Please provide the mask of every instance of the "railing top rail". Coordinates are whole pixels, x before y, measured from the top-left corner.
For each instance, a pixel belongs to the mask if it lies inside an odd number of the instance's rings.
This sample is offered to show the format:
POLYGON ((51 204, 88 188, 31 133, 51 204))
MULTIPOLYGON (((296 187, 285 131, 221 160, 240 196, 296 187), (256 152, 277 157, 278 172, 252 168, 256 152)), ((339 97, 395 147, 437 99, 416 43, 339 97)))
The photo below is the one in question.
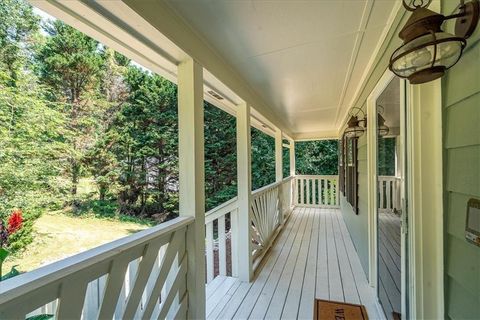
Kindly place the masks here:
POLYGON ((235 197, 228 201, 227 201, 212 209, 207 212, 205 218, 205 224, 207 224, 237 209, 238 207, 237 197, 235 197))
MULTIPOLYGON (((235 197, 221 204, 205 213, 205 216, 208 216, 212 214, 227 207, 234 206, 238 206, 236 205, 237 199, 237 197, 235 197)), ((229 211, 225 212, 228 213, 229 211)))
MULTIPOLYGON (((221 204, 205 213, 206 219, 206 223, 210 222, 230 212, 238 207, 237 201, 237 197, 235 197, 221 204)), ((257 195, 277 186, 288 182, 292 180, 296 176, 290 176, 283 179, 282 181, 273 183, 253 191, 252 192, 252 196, 257 196, 257 195)))
POLYGON ((284 183, 283 179, 282 181, 273 183, 260 188, 253 191, 252 192, 252 197, 258 196, 258 195, 263 193, 267 191, 268 190, 275 188, 284 183))
POLYGON ((79 271, 92 266, 103 261, 110 259, 119 254, 137 246, 147 243, 153 239, 170 236, 168 235, 189 225, 194 221, 194 217, 179 217, 164 223, 123 238, 114 241, 61 260, 7 280, 0 282, 0 305, 17 297, 27 292, 31 292, 48 284, 62 279, 79 271))
POLYGON ((338 175, 297 175, 294 177, 299 178, 321 178, 334 179, 338 178, 338 175))
POLYGON ((378 176, 378 179, 387 180, 391 180, 400 179, 400 177, 394 176, 378 176))

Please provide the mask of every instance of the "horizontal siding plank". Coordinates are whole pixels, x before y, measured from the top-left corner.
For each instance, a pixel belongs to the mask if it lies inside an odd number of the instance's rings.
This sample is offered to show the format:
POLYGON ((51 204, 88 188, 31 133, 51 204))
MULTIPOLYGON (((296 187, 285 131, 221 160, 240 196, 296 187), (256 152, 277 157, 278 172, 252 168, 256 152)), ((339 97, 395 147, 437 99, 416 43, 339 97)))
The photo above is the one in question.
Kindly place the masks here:
MULTIPOLYGON (((480 92, 473 95, 453 106, 449 107, 446 111, 446 119, 445 124, 446 128, 445 141, 445 146, 447 149, 459 147, 480 145, 480 134, 471 134, 477 130, 480 122, 480 92)), ((476 72, 480 73, 480 69, 476 72)))
POLYGON ((474 245, 469 243, 465 240, 460 240, 448 234, 447 242, 446 268, 448 275, 456 279, 457 282, 468 292, 472 295, 476 295, 480 299, 478 295, 480 291, 480 253, 479 248, 474 245))
POLYGON ((470 147, 447 150, 447 183, 446 181, 447 190, 467 194, 471 194, 480 197, 480 146, 473 147, 470 147))
POLYGON ((444 107, 450 106, 480 91, 480 69, 479 65, 480 57, 480 45, 477 44, 476 46, 467 50, 462 56, 461 60, 455 65, 455 69, 448 73, 448 76, 444 78, 443 82, 444 86, 444 107))
POLYGON ((446 296, 446 312, 451 319, 472 319, 478 320, 480 313, 480 300, 467 292, 454 278, 448 277, 447 280, 447 288, 448 288, 446 296))

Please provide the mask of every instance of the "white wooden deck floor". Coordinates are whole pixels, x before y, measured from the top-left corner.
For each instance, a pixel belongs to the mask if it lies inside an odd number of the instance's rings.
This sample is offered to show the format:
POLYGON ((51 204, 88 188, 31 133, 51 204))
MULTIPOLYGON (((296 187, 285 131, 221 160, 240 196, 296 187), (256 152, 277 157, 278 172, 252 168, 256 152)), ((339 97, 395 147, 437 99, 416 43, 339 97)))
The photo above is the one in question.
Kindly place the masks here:
POLYGON ((365 305, 370 319, 380 319, 373 290, 369 285, 339 209, 296 208, 265 260, 253 283, 242 282, 232 277, 218 277, 207 286, 207 319, 312 319, 314 300, 316 298, 355 303, 365 305))
POLYGON ((378 262, 379 274, 380 301, 385 312, 390 318, 393 312, 401 313, 401 218, 393 213, 379 213, 379 241, 378 241, 380 257, 378 262))

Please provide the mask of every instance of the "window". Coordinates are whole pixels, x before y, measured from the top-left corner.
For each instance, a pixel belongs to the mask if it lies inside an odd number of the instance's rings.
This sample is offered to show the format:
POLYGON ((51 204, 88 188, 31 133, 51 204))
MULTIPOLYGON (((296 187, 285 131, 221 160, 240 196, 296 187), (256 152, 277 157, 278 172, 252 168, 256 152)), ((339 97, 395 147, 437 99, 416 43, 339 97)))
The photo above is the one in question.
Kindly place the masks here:
POLYGON ((352 206, 356 214, 358 214, 358 175, 357 152, 358 154, 357 145, 357 138, 348 138, 344 136, 341 141, 340 151, 342 149, 342 154, 339 159, 340 175, 340 189, 343 193, 347 200, 352 206))

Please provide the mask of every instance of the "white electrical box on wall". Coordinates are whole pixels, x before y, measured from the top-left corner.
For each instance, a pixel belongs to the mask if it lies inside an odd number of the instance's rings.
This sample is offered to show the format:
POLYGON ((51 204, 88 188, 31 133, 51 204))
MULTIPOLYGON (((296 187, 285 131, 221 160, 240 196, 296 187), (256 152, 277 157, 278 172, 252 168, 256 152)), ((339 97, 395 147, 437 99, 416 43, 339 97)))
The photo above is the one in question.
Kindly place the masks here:
POLYGON ((470 242, 480 247, 480 199, 473 199, 473 198, 468 201, 467 207, 466 228, 466 239, 470 242))

